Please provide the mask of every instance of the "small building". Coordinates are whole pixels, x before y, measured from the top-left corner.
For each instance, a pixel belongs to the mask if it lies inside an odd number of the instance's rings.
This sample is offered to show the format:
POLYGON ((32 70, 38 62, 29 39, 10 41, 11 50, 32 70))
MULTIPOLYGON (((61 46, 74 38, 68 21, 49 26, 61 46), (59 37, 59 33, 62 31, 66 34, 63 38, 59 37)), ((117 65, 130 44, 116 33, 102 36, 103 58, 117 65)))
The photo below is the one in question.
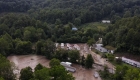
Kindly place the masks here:
POLYGON ((73 64, 69 62, 61 62, 60 64, 65 67, 66 70, 71 72, 75 72, 76 70, 77 69, 71 66, 73 64))
POLYGON ((60 64, 64 66, 71 66, 72 63, 68 62, 61 62, 60 64))
POLYGON ((102 48, 103 44, 96 44, 96 45, 95 49, 101 52, 106 53, 109 51, 103 47, 102 48))
POLYGON ((75 26, 74 28, 73 26, 72 31, 77 31, 78 30, 75 26))
POLYGON ((64 43, 61 43, 61 48, 64 48, 64 43))
POLYGON ((111 21, 109 20, 102 20, 102 23, 111 23, 111 21))
POLYGON ((122 58, 121 57, 122 61, 133 66, 140 68, 140 63, 136 61, 123 57, 122 58))
POLYGON ((59 44, 57 43, 55 43, 55 45, 57 48, 59 44))
POLYGON ((67 43, 67 45, 66 43, 67 49, 72 50, 73 49, 71 44, 67 43))
POLYGON ((74 44, 74 48, 77 50, 80 50, 80 47, 76 44, 74 44))

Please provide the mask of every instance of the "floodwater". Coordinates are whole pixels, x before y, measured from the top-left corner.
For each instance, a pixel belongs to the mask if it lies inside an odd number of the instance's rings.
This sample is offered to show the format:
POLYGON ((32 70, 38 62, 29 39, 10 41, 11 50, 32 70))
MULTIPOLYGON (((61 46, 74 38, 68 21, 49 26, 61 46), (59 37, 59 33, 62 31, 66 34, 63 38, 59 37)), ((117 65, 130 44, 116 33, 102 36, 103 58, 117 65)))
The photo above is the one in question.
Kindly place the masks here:
MULTIPOLYGON (((50 60, 46 59, 46 57, 45 56, 33 55, 11 55, 13 56, 9 56, 7 59, 15 65, 14 73, 17 74, 17 80, 19 80, 20 72, 21 69, 29 66, 33 69, 37 66, 36 65, 40 63, 41 64, 44 66, 49 68, 49 64, 50 60)), ((76 72, 71 74, 75 77, 75 80, 101 80, 100 76, 99 78, 96 78, 93 76, 95 71, 94 69, 86 70, 88 69, 83 68, 79 65, 75 64, 71 65, 76 68, 76 72)))
POLYGON ((33 55, 11 55, 13 56, 9 56, 8 59, 9 61, 14 63, 15 67, 16 67, 20 70, 23 68, 30 66, 33 70, 36 66, 36 65, 40 63, 41 64, 46 67, 49 67, 49 60, 47 60, 45 56, 33 55))

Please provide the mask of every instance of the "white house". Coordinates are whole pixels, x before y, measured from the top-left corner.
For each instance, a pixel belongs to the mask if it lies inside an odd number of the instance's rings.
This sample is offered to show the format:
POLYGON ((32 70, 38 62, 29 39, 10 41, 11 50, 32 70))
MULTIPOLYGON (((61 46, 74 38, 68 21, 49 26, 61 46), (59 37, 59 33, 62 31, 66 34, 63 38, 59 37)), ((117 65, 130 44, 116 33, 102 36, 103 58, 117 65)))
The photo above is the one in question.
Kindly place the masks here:
POLYGON ((64 43, 61 43, 61 48, 64 48, 64 43))
POLYGON ((55 43, 55 46, 58 47, 58 43, 55 43))
POLYGON ((77 50, 80 50, 80 47, 76 44, 74 44, 74 48, 77 50))
POLYGON ((122 58, 121 57, 122 61, 133 66, 138 67, 140 68, 140 63, 136 61, 123 57, 122 58))
POLYGON ((73 26, 72 31, 77 31, 78 30, 75 26, 74 28, 73 26))
POLYGON ((71 72, 75 72, 76 70, 77 69, 71 66, 73 64, 69 62, 61 62, 60 64, 65 67, 66 70, 71 72))
POLYGON ((67 45, 66 43, 67 49, 72 50, 73 49, 71 44, 67 43, 67 45))
POLYGON ((102 23, 111 23, 111 21, 109 20, 102 20, 102 23))

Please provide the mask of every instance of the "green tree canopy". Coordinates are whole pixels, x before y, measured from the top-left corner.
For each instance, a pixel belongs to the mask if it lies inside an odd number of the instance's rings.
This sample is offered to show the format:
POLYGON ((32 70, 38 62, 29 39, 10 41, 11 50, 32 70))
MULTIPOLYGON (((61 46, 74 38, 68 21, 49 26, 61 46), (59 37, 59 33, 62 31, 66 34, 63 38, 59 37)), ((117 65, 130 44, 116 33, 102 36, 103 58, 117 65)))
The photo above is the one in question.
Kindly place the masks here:
POLYGON ((94 62, 93 58, 91 54, 88 54, 86 60, 85 59, 85 64, 86 68, 92 68, 92 66, 94 62))
POLYGON ((0 54, 0 76, 1 78, 0 79, 7 80, 15 80, 15 76, 13 72, 13 71, 10 61, 8 61, 5 57, 0 54))
POLYGON ((25 67, 27 68, 23 68, 20 72, 20 80, 29 80, 34 77, 33 76, 32 68, 30 67, 25 67))
POLYGON ((50 73, 51 77, 53 77, 53 80, 74 80, 74 78, 71 74, 67 72, 63 66, 59 65, 57 66, 55 66, 51 68, 50 73))
POLYGON ((52 59, 51 60, 49 64, 51 68, 52 67, 60 65, 60 60, 59 60, 55 58, 54 58, 52 59))
POLYGON ((34 79, 41 80, 50 80, 51 76, 50 78, 49 71, 49 69, 48 69, 44 67, 44 68, 41 69, 34 72, 34 77, 35 75, 34 79))

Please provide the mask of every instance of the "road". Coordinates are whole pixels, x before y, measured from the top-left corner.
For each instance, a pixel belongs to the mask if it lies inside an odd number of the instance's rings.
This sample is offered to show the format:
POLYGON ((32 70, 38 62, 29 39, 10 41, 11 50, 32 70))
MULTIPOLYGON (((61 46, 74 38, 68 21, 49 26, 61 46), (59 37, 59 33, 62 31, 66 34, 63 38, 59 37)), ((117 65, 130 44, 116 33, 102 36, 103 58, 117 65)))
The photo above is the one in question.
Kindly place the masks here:
POLYGON ((97 64, 103 66, 107 66, 108 67, 110 72, 112 73, 116 72, 114 71, 115 67, 114 65, 113 65, 104 58, 103 58, 98 54, 97 54, 94 52, 90 50, 90 52, 94 60, 95 64, 97 64))

